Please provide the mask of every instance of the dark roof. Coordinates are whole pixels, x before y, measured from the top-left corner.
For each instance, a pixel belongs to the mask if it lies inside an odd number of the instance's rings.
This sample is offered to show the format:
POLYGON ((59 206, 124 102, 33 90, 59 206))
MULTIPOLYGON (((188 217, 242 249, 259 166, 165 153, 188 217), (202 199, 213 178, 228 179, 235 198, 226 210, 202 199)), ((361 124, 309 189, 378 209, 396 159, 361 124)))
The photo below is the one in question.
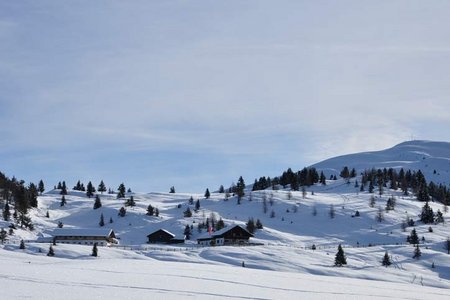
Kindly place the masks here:
POLYGON ((245 228, 240 225, 236 225, 238 224, 226 227, 225 227, 220 230, 216 231, 211 234, 207 233, 203 234, 196 239, 199 240, 206 240, 219 237, 238 226, 241 230, 247 232, 250 237, 253 237, 253 234, 252 234, 245 229, 245 228))
POLYGON ((147 235, 147 237, 148 237, 160 231, 164 232, 165 233, 173 238, 175 237, 175 235, 168 231, 164 229, 159 229, 147 235))

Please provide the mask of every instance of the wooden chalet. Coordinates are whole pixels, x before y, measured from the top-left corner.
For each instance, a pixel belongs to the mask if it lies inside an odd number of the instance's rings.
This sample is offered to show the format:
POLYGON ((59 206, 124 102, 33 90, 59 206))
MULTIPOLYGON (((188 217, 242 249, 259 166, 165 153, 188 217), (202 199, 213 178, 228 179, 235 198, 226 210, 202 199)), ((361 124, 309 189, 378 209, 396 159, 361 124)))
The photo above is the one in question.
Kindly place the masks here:
POLYGON ((112 229, 92 229, 58 228, 49 233, 55 243, 69 244, 92 245, 95 243, 100 246, 104 246, 114 244, 118 244, 118 241, 114 232, 112 229))
POLYGON ((205 246, 211 246, 234 245, 244 245, 249 243, 249 238, 254 236, 240 225, 234 225, 232 226, 226 227, 218 231, 211 233, 212 234, 207 233, 201 236, 197 240, 197 244, 205 246))
POLYGON ((163 229, 159 229, 153 232, 148 235, 147 234, 148 242, 148 243, 169 244, 175 244, 184 243, 185 241, 183 236, 183 238, 177 237, 175 235, 168 231, 163 229))

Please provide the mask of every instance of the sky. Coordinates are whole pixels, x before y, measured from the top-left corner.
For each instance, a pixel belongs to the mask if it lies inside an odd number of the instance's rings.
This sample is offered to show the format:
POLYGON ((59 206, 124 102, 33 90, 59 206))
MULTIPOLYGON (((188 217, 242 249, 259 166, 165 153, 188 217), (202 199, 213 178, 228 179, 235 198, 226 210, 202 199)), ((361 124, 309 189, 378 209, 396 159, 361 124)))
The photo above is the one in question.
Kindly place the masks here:
POLYGON ((242 175, 247 184, 262 176, 277 176, 289 167, 296 170, 331 157, 354 152, 380 150, 410 139, 450 141, 450 1, 240 1, 121 1, 117 0, 25 1, 0 1, 0 171, 28 182, 43 179, 49 189, 64 179, 71 187, 79 180, 97 185, 102 178, 108 187, 115 189, 122 181, 135 192, 166 191, 173 185, 177 192, 203 192, 207 188, 215 191, 221 184, 227 187, 242 175))

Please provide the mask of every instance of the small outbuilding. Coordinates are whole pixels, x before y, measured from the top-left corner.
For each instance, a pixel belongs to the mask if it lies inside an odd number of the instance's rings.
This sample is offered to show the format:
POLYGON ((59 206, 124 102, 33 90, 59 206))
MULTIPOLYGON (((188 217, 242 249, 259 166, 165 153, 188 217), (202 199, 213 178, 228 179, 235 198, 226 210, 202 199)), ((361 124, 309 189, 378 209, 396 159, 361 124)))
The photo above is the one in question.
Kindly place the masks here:
POLYGON ((234 225, 232 226, 226 227, 218 231, 211 233, 206 233, 198 238, 196 242, 200 245, 207 246, 237 245, 245 245, 249 243, 249 238, 254 236, 240 225, 234 225))
POLYGON ((178 237, 177 237, 172 233, 164 229, 159 229, 153 232, 148 235, 147 234, 148 242, 148 243, 157 244, 177 244, 184 243, 184 238, 178 237))

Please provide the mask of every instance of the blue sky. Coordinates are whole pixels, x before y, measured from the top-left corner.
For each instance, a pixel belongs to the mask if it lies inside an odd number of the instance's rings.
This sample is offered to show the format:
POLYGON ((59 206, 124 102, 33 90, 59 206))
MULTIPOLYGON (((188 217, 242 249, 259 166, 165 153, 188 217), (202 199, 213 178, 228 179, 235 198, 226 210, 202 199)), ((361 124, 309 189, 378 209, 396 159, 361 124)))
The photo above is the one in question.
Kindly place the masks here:
POLYGON ((411 138, 450 141, 450 113, 450 3, 445 1, 114 1, 0 1, 0 8, 0 171, 30 181, 44 180, 49 187, 64 179, 72 186, 77 180, 99 182, 102 178, 109 187, 116 188, 121 181, 136 191, 168 191, 173 184, 178 191, 197 192, 229 185, 241 175, 249 184, 255 177, 279 175, 286 168, 298 169, 330 157, 353 152, 383 149, 411 138))

